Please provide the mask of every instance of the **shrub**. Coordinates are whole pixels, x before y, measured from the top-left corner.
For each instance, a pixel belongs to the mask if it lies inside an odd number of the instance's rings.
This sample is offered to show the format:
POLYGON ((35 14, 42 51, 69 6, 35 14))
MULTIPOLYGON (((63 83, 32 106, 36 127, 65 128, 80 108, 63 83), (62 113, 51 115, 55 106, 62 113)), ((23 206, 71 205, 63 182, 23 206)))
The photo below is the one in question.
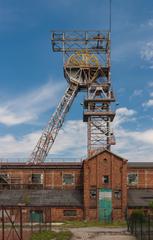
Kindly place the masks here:
POLYGON ((153 201, 150 201, 149 203, 149 207, 152 211, 153 209, 153 201))
POLYGON ((145 215, 144 216, 144 211, 141 209, 136 209, 135 211, 134 209, 131 215, 132 220, 143 220, 145 215))

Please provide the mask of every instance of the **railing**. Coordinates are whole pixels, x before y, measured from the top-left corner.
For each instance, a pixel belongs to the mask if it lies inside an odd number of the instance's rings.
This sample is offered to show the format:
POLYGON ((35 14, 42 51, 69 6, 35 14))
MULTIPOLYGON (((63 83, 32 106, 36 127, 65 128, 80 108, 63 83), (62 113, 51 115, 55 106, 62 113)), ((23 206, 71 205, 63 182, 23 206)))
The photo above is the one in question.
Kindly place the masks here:
POLYGON ((144 217, 136 218, 132 218, 132 217, 128 219, 128 229, 131 233, 133 235, 139 240, 153 240, 153 216, 142 216, 144 217))
MULTIPOLYGON (((75 162, 82 162, 85 157, 79 158, 71 157, 73 158, 64 158, 60 157, 58 158, 54 157, 56 158, 50 158, 50 157, 46 159, 44 163, 53 163, 60 162, 58 163, 66 162, 70 162, 68 163, 75 162)), ((12 158, 11 157, 9 158, 0 158, 0 164, 5 163, 26 163, 28 160, 28 158, 14 158, 16 157, 12 158)))

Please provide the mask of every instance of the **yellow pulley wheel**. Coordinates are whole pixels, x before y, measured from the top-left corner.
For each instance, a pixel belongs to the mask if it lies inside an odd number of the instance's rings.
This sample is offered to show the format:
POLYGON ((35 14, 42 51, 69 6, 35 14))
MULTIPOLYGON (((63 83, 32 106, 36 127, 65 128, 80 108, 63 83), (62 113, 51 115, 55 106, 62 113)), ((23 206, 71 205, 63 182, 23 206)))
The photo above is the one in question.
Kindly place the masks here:
POLYGON ((89 52, 80 52, 76 53, 70 56, 68 60, 67 61, 66 65, 70 67, 77 67, 84 68, 88 67, 90 68, 95 67, 93 68, 97 67, 98 69, 99 63, 98 59, 94 54, 90 54, 89 52))

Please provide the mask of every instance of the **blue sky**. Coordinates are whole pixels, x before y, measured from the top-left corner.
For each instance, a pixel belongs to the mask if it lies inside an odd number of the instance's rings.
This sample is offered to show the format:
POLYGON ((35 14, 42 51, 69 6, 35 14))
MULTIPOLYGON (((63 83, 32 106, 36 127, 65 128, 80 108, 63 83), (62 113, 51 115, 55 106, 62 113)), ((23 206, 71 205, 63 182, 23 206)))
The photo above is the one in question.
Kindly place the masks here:
MULTIPOLYGON (((51 37, 50 30, 55 29, 59 30, 80 29, 108 29, 109 23, 108 0, 60 0, 52 1, 50 0, 38 1, 1 0, 0 3, 0 118, 0 157, 25 157, 29 156, 39 137, 43 128, 52 114, 66 87, 66 80, 64 79, 62 65, 62 54, 52 52, 50 39, 51 37)), ((116 117, 114 123, 114 130, 116 137, 117 144, 111 149, 115 152, 132 161, 153 161, 153 4, 152 0, 112 0, 112 67, 111 71, 113 86, 118 104, 120 105, 116 106, 116 117)), ((82 122, 82 108, 80 104, 83 100, 83 94, 75 101, 57 138, 50 155, 52 157, 66 156, 79 158, 86 155, 86 124, 82 122)))

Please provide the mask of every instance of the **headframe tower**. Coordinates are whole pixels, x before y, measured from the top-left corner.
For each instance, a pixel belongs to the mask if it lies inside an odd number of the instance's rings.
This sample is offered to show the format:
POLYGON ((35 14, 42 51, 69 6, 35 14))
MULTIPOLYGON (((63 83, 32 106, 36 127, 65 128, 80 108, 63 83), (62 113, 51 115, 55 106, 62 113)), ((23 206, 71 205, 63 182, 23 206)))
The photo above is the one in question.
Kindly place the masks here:
POLYGON ((88 143, 87 141, 88 156, 90 156, 97 151, 105 148, 110 150, 111 145, 116 143, 111 126, 111 122, 113 121, 115 114, 111 109, 111 103, 115 101, 114 95, 112 89, 110 70, 111 65, 110 62, 110 31, 94 30, 92 31, 52 31, 52 48, 54 52, 63 52, 64 70, 64 76, 67 80, 68 86, 63 97, 60 102, 56 110, 49 121, 32 153, 29 161, 32 163, 36 163, 43 162, 52 146, 59 131, 64 121, 65 116, 71 106, 76 95, 81 91, 86 91, 86 96, 84 100, 83 122, 87 122, 87 129, 88 143))

